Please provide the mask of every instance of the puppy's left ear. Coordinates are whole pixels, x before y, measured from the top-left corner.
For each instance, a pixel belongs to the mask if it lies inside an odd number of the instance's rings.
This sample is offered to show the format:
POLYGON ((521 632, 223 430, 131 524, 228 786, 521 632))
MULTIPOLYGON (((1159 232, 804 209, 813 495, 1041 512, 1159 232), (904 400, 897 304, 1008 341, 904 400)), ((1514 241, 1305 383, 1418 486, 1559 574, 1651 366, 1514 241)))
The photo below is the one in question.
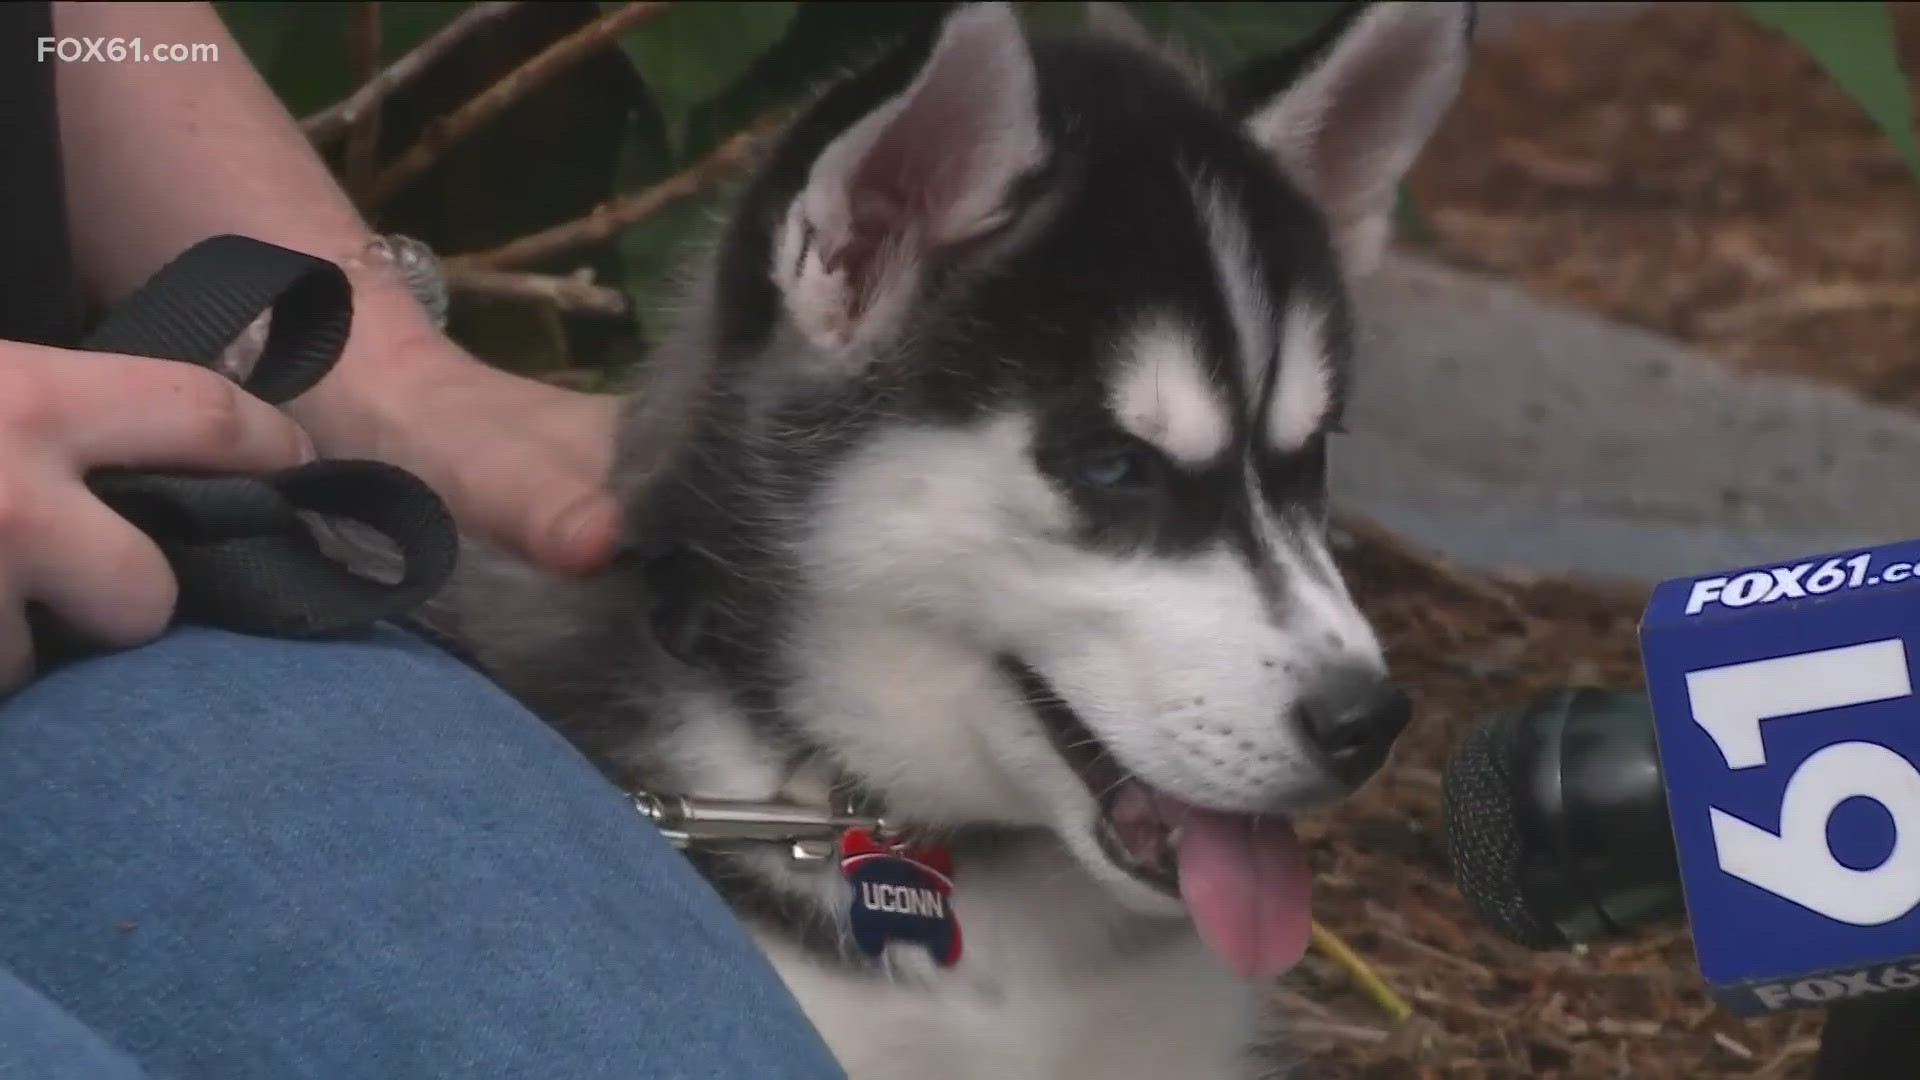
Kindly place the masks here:
POLYGON ((1048 151, 1038 112, 1038 76, 1015 9, 1004 2, 963 4, 944 20, 930 54, 910 85, 841 134, 818 156, 783 228, 774 275, 800 328, 816 346, 836 355, 855 353, 895 334, 930 258, 940 252, 990 233, 1009 221, 1016 184, 1045 162, 1048 151))
POLYGON ((1363 276, 1375 266, 1389 238, 1397 188, 1456 96, 1468 62, 1473 22, 1472 3, 1407 0, 1369 4, 1295 81, 1246 115, 1247 130, 1324 209, 1349 274, 1363 276))

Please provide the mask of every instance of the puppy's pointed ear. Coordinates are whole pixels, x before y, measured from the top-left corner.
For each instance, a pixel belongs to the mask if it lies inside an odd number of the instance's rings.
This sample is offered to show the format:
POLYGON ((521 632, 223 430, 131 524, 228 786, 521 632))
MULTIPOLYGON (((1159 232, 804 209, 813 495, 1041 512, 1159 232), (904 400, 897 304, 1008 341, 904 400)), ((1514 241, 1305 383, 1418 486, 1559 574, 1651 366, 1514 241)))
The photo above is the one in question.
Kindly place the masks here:
POLYGON ((1045 162, 1046 148, 1038 116, 1035 68, 1014 9, 1001 2, 963 5, 944 22, 929 55, 909 86, 837 137, 817 158, 781 229, 774 271, 796 323, 813 345, 839 354, 881 341, 894 330, 917 289, 928 258, 940 250, 994 230, 1008 219, 1016 182, 1045 162))
POLYGON ((1290 85, 1250 111, 1245 123, 1251 135, 1279 159, 1283 167, 1324 208, 1349 274, 1364 275, 1376 264, 1388 239, 1397 187, 1456 96, 1468 62, 1473 17, 1472 3, 1409 0, 1373 3, 1348 21, 1344 30, 1290 85))

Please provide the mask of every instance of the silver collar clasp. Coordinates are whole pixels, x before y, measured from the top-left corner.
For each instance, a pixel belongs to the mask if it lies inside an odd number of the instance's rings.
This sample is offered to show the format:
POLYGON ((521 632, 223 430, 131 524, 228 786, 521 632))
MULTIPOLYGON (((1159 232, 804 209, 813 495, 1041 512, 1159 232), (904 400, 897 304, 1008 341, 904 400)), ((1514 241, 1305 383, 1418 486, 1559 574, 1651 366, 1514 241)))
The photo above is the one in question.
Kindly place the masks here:
POLYGON ((787 803, 693 798, 634 792, 629 796, 636 809, 656 825, 672 846, 683 850, 695 846, 749 842, 786 843, 794 861, 815 862, 833 858, 842 834, 853 829, 869 830, 878 838, 885 838, 891 831, 882 817, 854 812, 851 807, 836 811, 787 803))

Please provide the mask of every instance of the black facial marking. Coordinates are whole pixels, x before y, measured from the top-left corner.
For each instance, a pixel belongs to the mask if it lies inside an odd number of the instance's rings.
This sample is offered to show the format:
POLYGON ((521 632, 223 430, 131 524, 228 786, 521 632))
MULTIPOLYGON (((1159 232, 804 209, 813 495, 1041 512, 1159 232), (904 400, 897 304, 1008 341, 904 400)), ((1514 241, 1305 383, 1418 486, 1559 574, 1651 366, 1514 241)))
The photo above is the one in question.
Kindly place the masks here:
POLYGON ((1034 457, 1041 471, 1066 493, 1081 513, 1085 542, 1119 552, 1149 551, 1169 555, 1196 550, 1221 533, 1245 498, 1237 463, 1232 458, 1200 471, 1179 465, 1150 444, 1120 429, 1102 407, 1068 407, 1041 423, 1034 457), (1126 483, 1098 483, 1117 461, 1127 468, 1126 483))
POLYGON ((785 379, 781 297, 771 277, 777 233, 815 158, 835 137, 909 84, 933 42, 929 31, 822 96, 784 135, 747 188, 721 243, 712 313, 720 371, 694 422, 691 445, 631 513, 636 528, 697 546, 714 569, 703 612, 703 661, 718 670, 744 710, 780 738, 804 738, 781 711, 798 529, 814 515, 819 490, 846 456, 891 425, 965 423, 1003 411, 1026 415, 1035 425, 1034 465, 1075 507, 1080 541, 1103 549, 1178 558, 1226 545, 1257 568, 1272 566, 1258 521, 1320 504, 1325 471, 1323 443, 1280 455, 1264 444, 1267 387, 1245 385, 1252 371, 1270 385, 1278 357, 1245 357, 1195 187, 1214 191, 1247 235, 1247 255, 1277 322, 1300 297, 1320 307, 1337 393, 1343 392, 1347 312, 1325 220, 1231 117, 1197 94, 1185 75, 1126 45, 1089 38, 1037 44, 1033 48, 1048 161, 1019 184, 1003 229, 935 256, 896 347, 842 381, 785 379), (1181 464, 1123 431, 1111 408, 1126 337, 1162 317, 1192 338, 1196 363, 1231 412, 1236 451, 1202 467, 1181 464))
POLYGON ((1261 446, 1256 452, 1256 473, 1261 491, 1268 503, 1277 508, 1304 508, 1318 515, 1324 507, 1326 478, 1328 463, 1326 433, 1316 433, 1297 449, 1284 452, 1261 446))

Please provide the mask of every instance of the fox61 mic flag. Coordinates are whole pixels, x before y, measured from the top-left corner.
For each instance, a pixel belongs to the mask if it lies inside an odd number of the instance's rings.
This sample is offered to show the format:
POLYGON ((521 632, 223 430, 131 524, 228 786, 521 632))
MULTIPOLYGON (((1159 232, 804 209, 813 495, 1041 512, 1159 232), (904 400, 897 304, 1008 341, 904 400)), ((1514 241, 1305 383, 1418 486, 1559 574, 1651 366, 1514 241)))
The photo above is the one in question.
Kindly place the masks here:
POLYGON ((1714 997, 1743 1016, 1920 989, 1920 702, 1913 685, 1920 650, 1920 540, 1661 584, 1651 598, 1641 629, 1642 651, 1685 894, 1700 966, 1714 997))

